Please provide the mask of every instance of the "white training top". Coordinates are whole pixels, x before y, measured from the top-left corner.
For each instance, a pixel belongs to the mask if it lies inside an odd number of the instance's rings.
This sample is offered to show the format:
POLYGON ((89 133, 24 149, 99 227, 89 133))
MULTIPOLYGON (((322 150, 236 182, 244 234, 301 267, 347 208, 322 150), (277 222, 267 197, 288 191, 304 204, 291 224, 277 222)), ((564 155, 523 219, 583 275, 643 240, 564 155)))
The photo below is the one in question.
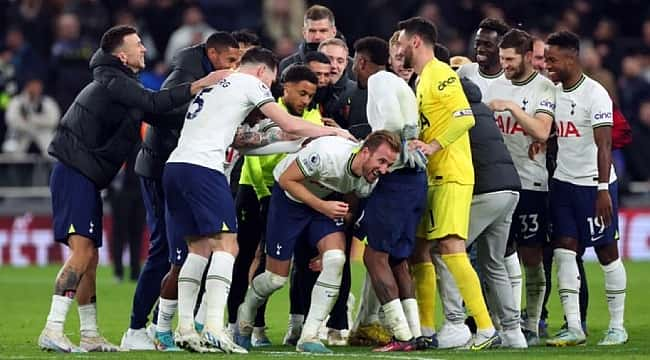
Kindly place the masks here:
MULTIPOLYGON (((506 145, 510 153, 521 180, 523 190, 548 191, 548 173, 546 167, 546 153, 538 153, 532 161, 528 155, 529 148, 534 139, 526 133, 509 111, 494 113, 497 124, 501 131, 506 145)), ((551 81, 536 72, 527 79, 518 83, 504 79, 493 82, 488 89, 488 96, 485 100, 486 103, 496 99, 509 100, 520 105, 525 112, 531 116, 541 112, 554 117, 555 109, 555 86, 551 81)))
POLYGON ((237 128, 255 107, 259 107, 274 100, 268 87, 257 78, 251 75, 242 73, 234 73, 210 87, 206 88, 199 92, 189 107, 181 133, 178 145, 171 154, 167 162, 174 163, 180 162, 193 164, 224 172, 225 152, 232 142, 237 128))
POLYGON ((466 77, 476 84, 480 88, 482 96, 482 100, 485 104, 487 95, 487 92, 489 87, 495 80, 500 79, 505 79, 503 69, 498 73, 494 75, 487 75, 480 71, 478 63, 469 63, 461 66, 457 69, 457 73, 460 78, 466 77))
MULTIPOLYGON (((399 134, 406 125, 418 127, 418 107, 416 98, 413 91, 404 80, 393 73, 381 70, 368 78, 367 92, 368 90, 367 111, 367 116, 368 122, 373 131, 382 130, 387 130, 399 134)), ((391 168, 391 170, 402 168, 404 164, 399 157, 391 168)))
MULTIPOLYGON (((613 126, 613 108, 611 98, 603 86, 596 81, 583 74, 577 84, 568 89, 563 89, 561 84, 557 89, 557 99, 556 122, 558 134, 558 149, 557 168, 554 174, 554 178, 577 185, 588 186, 596 186, 598 182, 597 149, 594 137, 593 129, 603 126, 613 126)), ((616 175, 612 164, 610 171, 610 183, 616 181, 616 175)))
MULTIPOLYGON (((360 144, 351 141, 340 137, 332 136, 327 136, 315 139, 298 152, 287 156, 277 164, 273 172, 275 180, 279 181, 280 177, 292 163, 296 162, 305 177, 303 185, 316 196, 322 199, 334 192, 344 194, 353 192, 360 197, 368 197, 378 181, 369 184, 363 176, 356 176, 351 170, 352 162, 360 148, 360 144)), ((301 202, 286 191, 286 195, 294 201, 301 202)))

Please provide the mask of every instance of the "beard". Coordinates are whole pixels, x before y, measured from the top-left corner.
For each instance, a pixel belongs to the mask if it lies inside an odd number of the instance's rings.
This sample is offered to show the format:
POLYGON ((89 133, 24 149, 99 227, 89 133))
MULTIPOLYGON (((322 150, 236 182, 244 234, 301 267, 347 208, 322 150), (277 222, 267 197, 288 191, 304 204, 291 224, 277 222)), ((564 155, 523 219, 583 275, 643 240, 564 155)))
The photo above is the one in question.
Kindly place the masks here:
POLYGON ((512 76, 513 79, 521 79, 521 78, 525 73, 526 69, 524 65, 524 64, 523 60, 516 68, 512 76))
POLYGON ((404 60, 403 67, 407 69, 412 69, 413 67, 413 53, 411 48, 409 46, 404 52, 404 60))

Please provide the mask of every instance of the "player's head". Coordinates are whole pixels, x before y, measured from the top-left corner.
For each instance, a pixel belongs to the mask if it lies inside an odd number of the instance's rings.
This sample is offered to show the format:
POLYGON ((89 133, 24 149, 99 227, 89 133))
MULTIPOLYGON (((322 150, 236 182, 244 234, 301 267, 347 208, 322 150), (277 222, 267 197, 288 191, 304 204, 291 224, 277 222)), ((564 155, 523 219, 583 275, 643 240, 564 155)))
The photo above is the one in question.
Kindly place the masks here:
POLYGON ((331 38, 319 43, 318 51, 324 54, 329 58, 331 63, 330 78, 331 83, 334 84, 340 80, 344 73, 348 64, 348 58, 349 50, 346 43, 342 40, 338 38, 331 38))
POLYGON ((501 65, 504 71, 505 77, 510 80, 522 80, 532 69, 532 47, 533 43, 532 38, 527 32, 519 29, 512 29, 505 34, 499 44, 499 56, 501 65))
POLYGON ((229 32, 217 31, 209 36, 205 43, 206 54, 214 69, 218 70, 236 68, 238 61, 239 63, 240 55, 239 45, 236 40, 229 32))
POLYGON ((545 59, 549 78, 554 82, 565 82, 572 78, 576 72, 580 72, 579 51, 580 40, 577 35, 569 31, 559 31, 549 35, 546 42, 545 59))
POLYGON ((248 73, 257 77, 266 85, 270 87, 272 83, 275 79, 277 74, 278 59, 271 51, 265 48, 257 47, 253 47, 246 51, 241 58, 241 62, 240 71, 248 73))
POLYGON ((422 17, 413 17, 399 22, 398 27, 400 34, 398 38, 398 53, 404 57, 404 66, 410 68, 414 66, 414 61, 417 53, 424 51, 432 52, 437 39, 437 30, 434 24, 428 20, 422 17))
POLYGON ((318 78, 306 65, 295 64, 290 66, 283 72, 281 80, 283 87, 283 101, 290 113, 297 116, 301 116, 304 110, 311 102, 317 90, 318 78))
POLYGON ((137 33, 136 28, 128 25, 119 25, 111 28, 104 33, 100 42, 100 47, 105 53, 114 55, 119 58, 122 63, 133 71, 138 72, 145 68, 145 55, 146 49, 137 33))
POLYGON ((362 175, 368 182, 372 183, 381 175, 388 173, 389 168, 392 166, 401 150, 401 142, 398 136, 386 130, 380 130, 371 133, 365 140, 357 156, 361 162, 362 175))
POLYGON ((544 56, 545 48, 545 41, 539 38, 534 38, 533 41, 532 62, 533 68, 537 71, 541 73, 545 73, 546 71, 545 54, 544 56))
POLYGON ((499 43, 504 35, 511 29, 503 20, 491 18, 485 18, 480 23, 474 39, 474 49, 476 56, 476 61, 481 69, 485 69, 499 64, 499 43))
POLYGON ((389 59, 389 52, 388 43, 384 40, 377 37, 372 36, 359 39, 354 43, 355 55, 353 65, 353 70, 357 77, 357 80, 362 88, 367 87, 367 81, 370 76, 378 71, 385 69, 389 59))
POLYGON ((335 37, 337 31, 335 25, 334 15, 330 9, 324 6, 318 5, 314 5, 308 8, 304 16, 303 35, 305 42, 309 44, 318 44, 327 39, 335 37))
POLYGON ((233 38, 237 41, 239 48, 239 57, 237 62, 234 67, 237 68, 240 63, 241 57, 246 51, 252 47, 261 45, 259 38, 256 34, 246 29, 234 31, 231 34, 233 38))
POLYGON ((404 56, 398 53, 399 45, 398 43, 400 31, 396 31, 390 39, 389 44, 389 64, 392 71, 396 73, 399 77, 408 82, 411 78, 413 73, 413 68, 406 68, 404 65, 404 56))
POLYGON ((313 51, 315 52, 310 52, 305 55, 305 63, 318 78, 318 88, 324 88, 330 85, 331 71, 331 65, 330 60, 324 53, 313 51))

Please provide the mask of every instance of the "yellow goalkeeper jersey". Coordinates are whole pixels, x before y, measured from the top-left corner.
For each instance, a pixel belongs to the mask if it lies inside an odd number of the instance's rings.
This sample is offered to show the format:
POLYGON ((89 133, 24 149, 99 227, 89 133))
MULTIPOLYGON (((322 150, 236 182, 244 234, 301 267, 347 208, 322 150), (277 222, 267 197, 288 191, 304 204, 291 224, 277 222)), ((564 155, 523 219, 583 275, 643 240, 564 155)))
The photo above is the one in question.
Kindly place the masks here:
POLYGON ((474 175, 468 131, 474 124, 474 117, 458 76, 448 65, 434 58, 426 64, 420 76, 416 91, 419 109, 420 121, 420 139, 428 143, 437 140, 443 148, 429 157, 428 170, 429 184, 440 184, 450 182, 469 185, 474 184, 474 175))

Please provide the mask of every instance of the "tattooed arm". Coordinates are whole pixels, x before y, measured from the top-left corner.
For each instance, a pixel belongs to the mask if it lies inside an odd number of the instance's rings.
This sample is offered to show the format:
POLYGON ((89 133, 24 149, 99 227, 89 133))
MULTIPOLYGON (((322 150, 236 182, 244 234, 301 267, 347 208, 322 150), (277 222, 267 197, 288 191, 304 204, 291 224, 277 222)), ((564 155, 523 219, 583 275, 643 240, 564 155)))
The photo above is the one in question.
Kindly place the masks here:
POLYGON ((264 146, 279 141, 288 141, 297 139, 299 138, 282 131, 277 125, 273 125, 262 127, 260 123, 252 127, 246 124, 244 124, 238 128, 234 138, 232 146, 238 149, 253 148, 264 146))

